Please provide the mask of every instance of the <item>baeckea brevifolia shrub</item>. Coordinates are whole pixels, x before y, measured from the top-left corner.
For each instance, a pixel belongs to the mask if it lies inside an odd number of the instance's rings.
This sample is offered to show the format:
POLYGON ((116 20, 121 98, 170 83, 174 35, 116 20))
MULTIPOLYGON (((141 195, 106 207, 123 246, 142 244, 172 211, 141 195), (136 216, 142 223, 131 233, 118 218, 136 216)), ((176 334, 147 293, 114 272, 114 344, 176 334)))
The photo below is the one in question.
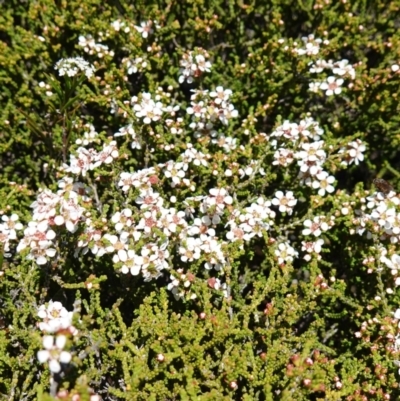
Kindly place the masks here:
POLYGON ((49 1, 23 2, 12 0, 1 3, 0 24, 0 135, 0 247, 0 400, 349 400, 395 400, 399 398, 400 334, 400 194, 399 175, 400 1, 309 1, 209 2, 49 1))

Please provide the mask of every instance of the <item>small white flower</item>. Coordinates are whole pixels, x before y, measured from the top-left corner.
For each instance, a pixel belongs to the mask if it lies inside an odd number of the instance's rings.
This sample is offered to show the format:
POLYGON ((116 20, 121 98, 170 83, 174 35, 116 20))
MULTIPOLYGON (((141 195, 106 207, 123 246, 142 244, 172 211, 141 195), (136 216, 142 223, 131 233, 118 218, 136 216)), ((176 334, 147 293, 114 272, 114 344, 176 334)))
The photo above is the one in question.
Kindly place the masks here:
POLYGON ((320 236, 323 231, 327 231, 329 229, 329 225, 318 216, 315 216, 312 222, 310 219, 308 219, 304 221, 304 226, 306 227, 302 232, 303 235, 308 235, 312 234, 316 237, 320 236))
POLYGON ((149 21, 140 23, 140 26, 135 26, 136 30, 140 33, 141 33, 141 35, 145 40, 149 35, 149 34, 153 33, 152 24, 153 26, 153 21, 149 20, 149 21))
POLYGON ((73 312, 68 312, 66 308, 58 301, 54 302, 51 299, 46 307, 46 305, 41 305, 38 309, 37 315, 44 321, 38 323, 39 329, 45 332, 49 333, 53 333, 63 329, 67 329, 72 326, 72 322, 73 312))
POLYGON ((64 335, 60 335, 55 338, 52 336, 43 336, 43 344, 44 350, 38 351, 37 356, 39 362, 44 363, 48 362, 49 364, 50 371, 54 373, 58 373, 61 371, 61 367, 60 363, 68 363, 72 360, 72 355, 68 352, 62 350, 65 346, 67 338, 64 335))
POLYGON ((346 148, 342 148, 339 150, 339 154, 343 154, 343 160, 341 164, 346 165, 352 164, 353 162, 356 166, 357 165, 364 160, 364 154, 363 154, 366 150, 366 146, 363 144, 361 140, 357 139, 356 140, 349 143, 348 143, 346 148))
POLYGON ((282 165, 280 166, 286 167, 292 163, 294 159, 294 156, 293 151, 283 148, 279 148, 274 154, 274 160, 272 164, 275 165, 282 165))
POLYGON ((287 212, 290 216, 292 214, 293 208, 297 203, 297 201, 294 197, 292 191, 287 191, 285 195, 284 195, 282 191, 277 191, 275 194, 275 198, 271 201, 273 205, 278 206, 279 206, 279 211, 283 213, 287 212))
POLYGON ((292 262, 294 258, 298 256, 298 252, 292 247, 291 248, 290 244, 287 242, 283 243, 280 243, 275 251, 275 254, 278 258, 278 264, 282 264, 286 262, 292 262))
POLYGON ((334 191, 334 187, 331 185, 335 180, 334 176, 329 176, 327 172, 326 171, 322 171, 316 175, 317 180, 313 181, 312 186, 315 189, 319 188, 318 193, 320 196, 324 196, 326 192, 331 193, 334 191))
POLYGON ((341 87, 344 81, 341 77, 337 79, 333 76, 329 76, 326 81, 321 83, 320 88, 321 89, 325 91, 326 96, 331 96, 334 94, 340 94, 342 90, 342 88, 341 87))
MULTIPOLYGON (((324 244, 324 240, 322 239, 318 239, 318 240, 314 242, 310 242, 302 241, 302 251, 306 251, 308 253, 304 256, 303 260, 304 258, 307 262, 311 260, 311 254, 315 253, 316 254, 320 254, 322 249, 322 245, 324 244)), ((321 259, 320 255, 318 255, 318 259, 321 259)))
POLYGON ((346 75, 346 74, 350 76, 351 80, 355 78, 355 70, 353 66, 349 64, 349 62, 346 58, 342 60, 334 63, 334 65, 332 69, 332 72, 336 75, 342 76, 346 75))

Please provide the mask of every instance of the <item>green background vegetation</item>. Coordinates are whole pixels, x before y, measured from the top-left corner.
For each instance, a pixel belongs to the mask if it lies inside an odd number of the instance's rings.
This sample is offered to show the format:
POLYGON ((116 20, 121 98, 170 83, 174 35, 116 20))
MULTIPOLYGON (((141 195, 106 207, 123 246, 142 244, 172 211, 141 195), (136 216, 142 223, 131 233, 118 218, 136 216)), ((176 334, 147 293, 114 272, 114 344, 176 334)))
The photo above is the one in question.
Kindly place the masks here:
MULTIPOLYGON (((225 131, 248 145, 239 120, 247 117, 249 131, 270 133, 280 120, 298 121, 309 112, 320 124, 331 142, 344 145, 356 136, 367 145, 366 162, 336 174, 341 192, 321 209, 332 215, 345 200, 357 200, 357 192, 369 187, 375 175, 386 177, 399 192, 400 146, 399 75, 395 76, 389 66, 400 60, 400 1, 220 1, 63 1, 6 1, 0 4, 0 209, 18 213, 24 222, 29 221, 30 206, 39 187, 55 188, 66 147, 62 134, 68 132, 70 147, 81 134, 84 123, 93 123, 103 136, 111 135, 123 125, 121 115, 109 113, 107 89, 120 101, 144 91, 154 93, 158 87, 172 85, 182 107, 189 104, 191 85, 178 85, 179 61, 184 51, 200 46, 210 53, 213 71, 201 78, 201 88, 212 88, 220 84, 234 92, 232 101, 241 117, 225 131), (283 50, 278 40, 285 37, 287 46, 309 34, 331 41, 329 46, 322 46, 319 58, 338 60, 345 58, 357 65, 354 86, 338 98, 309 94, 308 59, 283 50), (116 55, 99 60, 84 53, 78 46, 78 36, 110 31, 110 23, 118 18, 138 24, 142 21, 157 20, 161 27, 155 34, 159 50, 148 53, 150 68, 125 80, 121 60, 128 55, 142 55, 151 41, 116 33, 102 40, 116 55), (89 83, 77 87, 75 100, 47 98, 38 84, 56 73, 53 66, 60 58, 81 56, 99 67, 97 84, 89 83)), ((41 337, 36 328, 36 307, 51 299, 61 301, 70 311, 75 300, 81 301, 81 337, 75 347, 83 358, 65 373, 64 386, 73 389, 87 382, 105 400, 382 400, 387 392, 394 401, 400 394, 395 357, 386 351, 377 326, 368 345, 354 336, 364 320, 386 317, 399 306, 398 294, 378 305, 373 297, 384 292, 385 273, 368 275, 362 261, 371 248, 361 236, 349 236, 344 219, 327 236, 329 247, 321 262, 314 261, 305 268, 276 266, 263 241, 255 242, 245 255, 239 253, 230 275, 233 297, 228 300, 211 292, 205 280, 196 283, 199 296, 195 302, 174 301, 163 279, 147 283, 140 279, 116 275, 111 262, 72 259, 73 241, 65 238, 64 266, 33 267, 31 262, 4 259, 0 281, 0 400, 45 400, 50 373, 35 360, 41 337), (337 279, 328 292, 316 290, 319 274, 337 279), (96 284, 90 292, 83 285, 89 280, 96 284), (334 387, 336 375, 343 384, 342 390, 334 387), (163 364, 156 360, 159 353, 166 355, 163 364), (299 278, 298 288, 293 289, 292 278, 299 278), (229 385, 233 380, 239 385, 235 392, 229 385), (311 379, 311 385, 305 387, 303 379, 311 379), (306 362, 312 354, 313 366, 306 362)), ((264 191, 269 196, 279 189, 297 189, 296 174, 276 174, 272 169, 267 173, 268 187, 260 177, 240 193, 244 199, 250 191, 264 191)), ((124 165, 141 169, 148 156, 144 149, 139 158, 124 165)), ((101 187, 102 200, 113 210, 113 194, 101 187)), ((167 160, 171 157, 158 150, 149 164, 167 160)), ((200 176, 198 193, 204 193, 216 183, 202 183, 200 176)), ((252 144, 252 159, 258 156, 257 144, 252 144)), ((158 147, 154 138, 149 146, 158 147)))

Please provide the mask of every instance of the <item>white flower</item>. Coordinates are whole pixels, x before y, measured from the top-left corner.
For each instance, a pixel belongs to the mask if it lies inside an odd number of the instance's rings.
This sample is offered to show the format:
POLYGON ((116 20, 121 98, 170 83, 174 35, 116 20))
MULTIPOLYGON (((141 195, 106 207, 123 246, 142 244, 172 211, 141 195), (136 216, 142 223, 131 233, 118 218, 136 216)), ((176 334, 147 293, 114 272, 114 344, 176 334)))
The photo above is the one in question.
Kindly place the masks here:
POLYGON ((68 75, 70 77, 76 76, 80 70, 88 77, 86 78, 91 78, 94 74, 95 69, 91 64, 86 61, 81 57, 72 58, 62 59, 57 62, 54 68, 59 71, 60 76, 68 75))
POLYGON ((317 180, 313 181, 312 186, 315 189, 319 188, 318 193, 320 196, 324 196, 326 192, 331 193, 334 191, 334 187, 331 185, 335 180, 336 179, 332 176, 328 176, 328 173, 325 171, 320 171, 316 176, 317 180))
POLYGON ((121 232, 119 237, 115 235, 110 234, 106 234, 102 237, 110 243, 105 248, 108 253, 115 253, 113 256, 113 263, 117 263, 120 261, 125 262, 127 259, 128 241, 129 237, 129 233, 125 232, 121 232))
POLYGON ((115 31, 119 31, 121 28, 125 26, 125 22, 121 22, 119 19, 114 21, 111 24, 111 25, 114 29, 115 31))
MULTIPOLYGON (((305 46, 304 48, 294 48, 293 51, 299 55, 307 55, 311 56, 316 55, 319 53, 320 45, 322 43, 322 39, 317 38, 317 40, 312 33, 306 37, 302 37, 302 41, 304 42, 305 46)), ((325 40, 323 44, 326 44, 325 40)))
POLYGON ((128 125, 119 129, 119 132, 115 133, 114 135, 115 137, 127 135, 128 133, 132 139, 133 140, 131 144, 132 149, 141 149, 141 144, 131 123, 128 125))
POLYGON ((287 191, 285 195, 284 195, 282 191, 277 191, 275 194, 275 198, 271 201, 273 205, 278 206, 279 206, 279 211, 283 213, 286 212, 290 215, 292 214, 293 208, 297 203, 297 201, 294 197, 292 191, 287 191))
POLYGON ((127 74, 129 75, 134 74, 138 72, 143 72, 146 68, 148 64, 146 60, 141 57, 136 57, 138 58, 132 59, 128 58, 123 60, 123 64, 124 63, 127 70, 127 74))
POLYGON ((122 274, 127 274, 129 271, 132 275, 136 276, 139 274, 144 263, 144 259, 143 256, 137 255, 134 250, 129 249, 127 252, 127 258, 123 265, 121 269, 122 274))
POLYGON ((209 95, 214 98, 216 99, 214 100, 216 104, 220 104, 229 100, 229 99, 232 94, 232 90, 228 89, 224 89, 222 86, 218 86, 215 91, 211 91, 209 95))
POLYGON ((153 21, 149 20, 149 21, 140 23, 140 26, 135 26, 136 30, 140 33, 141 33, 141 36, 146 39, 149 35, 149 34, 153 33, 152 27, 153 23, 153 21))
POLYGON ((19 222, 17 222, 19 219, 18 215, 14 214, 13 214, 9 217, 3 214, 2 219, 3 223, 0 223, 0 232, 6 233, 8 235, 8 239, 13 240, 17 239, 16 230, 20 230, 23 229, 23 225, 19 222))
POLYGON ((41 305, 38 309, 37 315, 44 320, 38 324, 40 330, 50 333, 53 333, 63 329, 67 329, 72 326, 72 322, 73 312, 68 312, 59 301, 53 302, 51 299, 46 307, 46 305, 41 305))
POLYGON ((146 124, 150 124, 153 121, 157 121, 162 117, 163 104, 159 101, 154 101, 151 97, 151 93, 141 93, 141 101, 142 102, 138 103, 138 99, 135 97, 132 98, 133 109, 137 118, 143 118, 143 122, 146 124))
POLYGON ((61 367, 60 363, 70 363, 72 356, 69 352, 62 350, 65 346, 67 338, 63 335, 60 335, 55 338, 52 336, 43 336, 43 344, 44 350, 38 351, 37 356, 40 363, 48 362, 50 371, 54 373, 58 373, 61 371, 61 367))
POLYGON ((274 160, 272 164, 275 165, 282 165, 280 166, 286 167, 292 163, 294 158, 293 151, 283 148, 279 148, 274 154, 274 160))
POLYGON ((334 76, 329 76, 326 81, 321 83, 320 88, 321 89, 327 91, 325 92, 326 96, 331 96, 334 94, 340 94, 342 90, 341 85, 343 84, 344 80, 341 78, 336 79, 334 76))
POLYGON ((345 74, 349 75, 351 79, 355 79, 355 70, 353 66, 349 64, 349 62, 346 58, 342 60, 334 63, 332 70, 333 73, 340 76, 344 76, 345 74))
POLYGON ((320 87, 322 83, 317 81, 315 82, 310 82, 309 85, 309 90, 312 92, 317 93, 320 89, 320 87))
POLYGON ((110 52, 108 46, 104 45, 100 43, 96 43, 92 36, 90 35, 85 36, 81 35, 79 37, 79 46, 83 47, 83 50, 87 53, 91 55, 95 54, 99 57, 101 58, 105 55, 108 54, 113 56, 114 52, 110 52))
POLYGON ((184 262, 191 262, 195 259, 199 259, 201 255, 201 248, 200 250, 201 240, 198 238, 196 239, 192 237, 188 237, 185 242, 179 247, 178 251, 181 256, 181 260, 184 262))
POLYGON ((179 82, 182 83, 186 80, 188 83, 192 83, 194 77, 199 77, 205 72, 209 72, 211 69, 211 63, 205 59, 209 57, 209 55, 205 50, 197 48, 196 52, 197 50, 202 53, 194 56, 194 51, 189 51, 188 53, 184 54, 180 63, 181 68, 180 71, 179 82))
MULTIPOLYGON (((304 257, 303 259, 307 261, 311 261, 311 254, 313 253, 318 254, 320 253, 322 249, 322 245, 324 244, 324 240, 322 239, 318 239, 318 240, 314 242, 310 242, 302 241, 302 251, 306 251, 307 253, 304 257)), ((319 254, 318 256, 318 260, 321 258, 319 254)))
POLYGON ((346 165, 354 163, 356 165, 357 165, 364 160, 364 156, 363 152, 365 152, 366 148, 366 146, 359 139, 355 139, 357 140, 348 143, 346 148, 342 148, 339 150, 339 154, 344 154, 344 159, 342 162, 342 164, 346 165))
POLYGON ((322 141, 318 141, 310 143, 304 143, 300 146, 303 150, 296 152, 294 156, 298 159, 297 163, 300 167, 301 173, 308 173, 313 176, 317 175, 321 171, 321 166, 324 162, 326 158, 326 153, 324 149, 323 149, 325 142, 321 140, 322 141))
POLYGON ((298 252, 292 247, 291 248, 290 244, 287 242, 283 243, 280 243, 275 251, 275 254, 278 258, 278 264, 282 264, 286 262, 292 262, 294 258, 298 256, 298 252))
POLYGON ((182 162, 168 162, 166 168, 167 169, 163 171, 166 177, 171 179, 172 181, 172 186, 175 187, 175 186, 180 184, 181 183, 181 179, 185 177, 185 175, 184 166, 182 162))
POLYGON ((222 188, 214 188, 209 190, 209 192, 211 196, 207 198, 206 197, 205 203, 211 206, 215 205, 218 211, 220 212, 224 210, 226 204, 227 205, 231 205, 233 202, 233 197, 228 194, 226 189, 222 188))
POLYGON ((329 229, 329 225, 318 216, 315 216, 312 222, 310 219, 308 219, 304 221, 304 226, 306 227, 302 232, 303 235, 309 235, 311 234, 317 237, 321 235, 322 231, 326 231, 329 229))
POLYGON ((312 73, 319 73, 328 68, 332 68, 332 62, 330 61, 327 62, 327 61, 321 59, 317 59, 315 63, 310 62, 309 64, 310 66, 310 70, 308 70, 312 73))
POLYGON ((131 227, 133 223, 132 216, 132 210, 126 208, 121 211, 122 212, 117 212, 112 216, 111 221, 115 224, 115 228, 118 233, 119 233, 126 227, 131 227))
POLYGON ((392 274, 397 274, 400 270, 400 256, 396 254, 391 255, 391 259, 389 259, 385 256, 383 256, 379 259, 384 263, 385 263, 387 267, 388 267, 392 270, 392 274))

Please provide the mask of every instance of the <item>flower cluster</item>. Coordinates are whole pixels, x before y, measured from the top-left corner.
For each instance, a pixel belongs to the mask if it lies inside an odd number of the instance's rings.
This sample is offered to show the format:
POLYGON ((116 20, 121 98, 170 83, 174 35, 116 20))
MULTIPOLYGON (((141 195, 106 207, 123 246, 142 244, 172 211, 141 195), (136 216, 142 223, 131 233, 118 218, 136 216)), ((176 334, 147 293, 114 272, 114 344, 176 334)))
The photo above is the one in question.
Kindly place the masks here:
POLYGON ((92 124, 86 124, 84 125, 85 131, 83 135, 83 138, 79 138, 74 142, 78 145, 87 146, 97 140, 98 134, 95 128, 92 124))
POLYGON ((79 72, 83 72, 86 77, 90 78, 94 75, 95 69, 90 63, 86 61, 81 57, 72 58, 62 59, 57 62, 54 68, 59 71, 59 75, 62 76, 67 75, 68 77, 72 77, 76 76, 79 72))
POLYGON ((195 276, 189 272, 185 273, 183 269, 177 269, 177 276, 172 274, 170 277, 171 282, 167 285, 167 289, 172 292, 172 293, 177 300, 181 298, 194 299, 196 298, 196 294, 190 292, 190 287, 195 278, 195 276))
MULTIPOLYGON (((396 309, 391 316, 386 316, 382 318, 372 317, 362 323, 359 331, 355 332, 355 337, 363 341, 365 345, 375 353, 378 351, 388 354, 393 360, 393 365, 399 367, 400 367, 400 363, 399 359, 400 355, 400 309, 396 309)), ((388 370, 379 363, 377 363, 373 372, 380 381, 387 381, 388 370)), ((389 393, 384 395, 384 400, 390 400, 391 398, 389 393)), ((377 296, 375 298, 375 302, 381 302, 381 297, 377 296)))
POLYGON ((286 121, 272 132, 270 136, 272 146, 277 149, 274 154, 274 159, 273 164, 278 166, 287 167, 296 160, 299 167, 299 173, 298 177, 301 183, 318 190, 318 195, 323 196, 327 193, 332 193, 334 190, 333 184, 335 180, 327 171, 323 170, 323 165, 327 158, 326 145, 324 141, 320 139, 323 134, 323 130, 319 126, 312 118, 307 118, 298 124, 286 121))
POLYGON ((164 97, 168 98, 171 95, 163 93, 161 88, 159 88, 158 92, 153 99, 152 95, 149 93, 142 93, 137 96, 133 96, 131 100, 131 104, 136 117, 142 120, 144 124, 148 124, 159 121, 161 118, 163 113, 168 113, 173 117, 178 109, 179 111, 179 106, 171 106, 173 105, 165 106, 161 101, 164 97))
POLYGON ((211 68, 211 63, 207 59, 209 58, 209 54, 203 49, 197 47, 196 51, 190 51, 184 54, 180 63, 180 71, 179 82, 182 83, 185 81, 190 84, 194 81, 194 78, 198 78, 205 72, 210 72, 211 68))
POLYGON ((75 175, 79 175, 86 176, 87 172, 95 169, 99 167, 103 164, 109 164, 119 157, 119 152, 117 146, 116 141, 112 141, 108 144, 103 144, 103 151, 98 152, 93 148, 87 149, 83 147, 79 147, 76 151, 77 155, 71 154, 70 157, 70 165, 65 164, 63 168, 66 173, 71 173, 75 175))
MULTIPOLYGON (((301 56, 303 55, 312 56, 316 55, 318 54, 320 49, 321 43, 328 45, 329 43, 328 39, 323 41, 323 40, 319 38, 314 38, 316 37, 312 34, 309 35, 301 38, 305 46, 304 48, 294 47, 293 52, 301 56)), ((297 42, 293 45, 297 46, 297 42)))
POLYGON ((226 125, 228 124, 229 120, 238 116, 238 112, 230 102, 230 98, 233 92, 229 89, 225 89, 221 86, 218 86, 215 91, 201 90, 192 90, 193 94, 191 97, 191 106, 187 108, 186 112, 193 117, 190 127, 195 130, 197 136, 208 134, 214 138, 217 134, 213 128, 216 121, 219 121, 226 125))
POLYGON ((142 93, 140 98, 134 96, 131 101, 131 103, 135 112, 136 117, 143 119, 143 123, 149 124, 153 121, 157 121, 161 118, 164 107, 160 101, 153 100, 150 93, 142 93))
POLYGON ((59 186, 60 190, 55 194, 49 190, 42 191, 38 196, 36 201, 32 203, 33 213, 33 221, 29 222, 28 226, 24 231, 24 235, 18 244, 17 251, 20 252, 25 249, 29 249, 28 259, 35 260, 37 264, 42 265, 47 263, 49 259, 55 257, 57 252, 56 247, 57 236, 55 230, 59 227, 64 226, 68 232, 74 233, 77 230, 79 222, 84 219, 85 208, 80 205, 90 202, 88 195, 91 191, 83 183, 74 183, 71 177, 66 177, 59 181, 59 186))
POLYGON ((145 57, 137 57, 135 58, 123 58, 122 62, 125 66, 128 75, 134 74, 145 71, 149 64, 145 57))
POLYGON ((386 195, 380 192, 377 192, 366 198, 361 199, 362 203, 361 208, 355 210, 355 218, 354 223, 356 227, 356 232, 361 235, 365 234, 370 238, 379 235, 381 241, 389 240, 393 244, 398 243, 400 238, 400 213, 396 210, 400 203, 400 197, 392 191, 386 195))
POLYGON ((334 62, 333 60, 326 61, 319 58, 315 63, 311 62, 309 71, 312 73, 320 73, 327 69, 331 71, 334 75, 340 77, 345 77, 354 80, 355 78, 355 68, 351 65, 347 59, 343 59, 339 61, 334 62))
POLYGON ((363 144, 361 140, 357 139, 356 140, 348 143, 346 147, 340 149, 338 154, 342 154, 342 160, 341 165, 347 166, 353 163, 357 165, 364 160, 364 152, 366 151, 366 147, 364 143, 363 144))
POLYGON ((271 208, 272 203, 260 196, 256 201, 249 206, 245 208, 243 212, 237 211, 232 214, 228 223, 230 230, 227 232, 226 237, 229 241, 242 243, 244 241, 250 241, 253 237, 257 236, 261 237, 264 231, 269 230, 274 224, 274 219, 276 214, 271 208))
POLYGON ((39 308, 37 314, 43 321, 38 323, 39 329, 47 334, 43 336, 42 340, 43 350, 38 351, 37 356, 40 363, 48 363, 50 371, 53 373, 59 373, 61 370, 61 364, 66 364, 70 362, 72 358, 72 354, 68 351, 64 350, 67 344, 68 334, 74 336, 78 334, 77 330, 72 324, 72 320, 73 312, 68 312, 59 301, 56 302, 50 301, 47 306, 42 304, 39 308))
POLYGON ((355 79, 355 70, 353 66, 349 64, 349 60, 345 59, 335 62, 332 60, 327 61, 319 59, 314 63, 310 63, 310 73, 320 73, 325 70, 328 69, 334 74, 329 76, 323 81, 315 81, 310 83, 309 86, 310 91, 315 92, 324 91, 326 96, 339 95, 342 91, 342 86, 344 82, 344 78, 355 79))
MULTIPOLYGON (((176 299, 195 300, 197 280, 204 279, 212 290, 219 291, 227 298, 231 296, 228 276, 234 261, 232 255, 239 254, 252 242, 261 242, 266 238, 266 251, 280 268, 292 264, 299 255, 300 245, 304 261, 321 260, 324 233, 335 226, 335 217, 311 210, 301 217, 302 199, 294 187, 262 188, 255 197, 247 187, 242 194, 234 187, 218 181, 222 166, 226 167, 224 180, 238 178, 247 186, 257 174, 266 175, 268 161, 280 171, 292 166, 299 183, 315 190, 317 203, 323 197, 333 193, 335 179, 325 168, 341 163, 345 166, 362 161, 365 147, 359 139, 336 147, 325 142, 323 129, 309 115, 298 123, 285 121, 271 133, 257 135, 265 144, 265 159, 257 157, 235 138, 217 132, 217 124, 228 125, 230 120, 239 116, 231 102, 232 90, 218 86, 213 90, 193 90, 187 113, 191 121, 189 125, 198 140, 194 145, 175 136, 185 132, 184 119, 176 117, 179 107, 171 102, 171 94, 158 87, 155 93, 140 92, 124 103, 131 105, 133 113, 126 111, 121 116, 127 119, 114 135, 115 139, 103 144, 93 125, 87 125, 88 132, 76 142, 79 147, 59 172, 65 176, 59 182, 59 191, 43 190, 32 205, 33 215, 18 246, 18 251, 28 250, 27 257, 42 266, 64 250, 59 244, 67 233, 76 258, 101 258, 114 266, 117 274, 139 276, 146 282, 163 276, 170 280, 166 286, 176 299), (148 167, 135 162, 129 164, 129 171, 124 167, 117 140, 128 136, 132 148, 144 152, 149 144, 149 155, 162 151, 162 162, 148 167), (96 189, 96 183, 101 181, 100 172, 91 173, 103 165, 108 165, 118 195, 112 204, 102 208, 96 189), (197 170, 205 170, 204 179, 212 179, 213 184, 201 193, 195 191, 199 188, 197 170), (270 192, 270 198, 264 196, 264 190, 270 192), (149 138, 142 139, 149 132, 149 138)), ((64 349, 69 341, 65 333, 73 334, 72 314, 56 302, 39 308, 39 315, 43 320, 38 327, 47 332, 38 359, 48 363, 53 374, 61 371, 61 363, 68 363, 72 356, 64 349)), ((345 77, 354 78, 354 71, 347 61, 325 62, 319 60, 310 67, 313 73, 329 67, 337 78, 328 77, 326 82, 314 84, 328 95, 338 93, 345 77)), ((368 217, 364 213, 358 224, 375 225, 389 237, 398 238, 400 223, 388 204, 384 207, 377 203, 368 217)), ((210 70, 209 55, 200 49, 185 54, 180 64, 179 82, 192 83, 196 77, 210 70)), ((306 47, 294 49, 298 55, 317 56, 322 40, 311 35, 302 39, 306 47)), ((129 75, 148 68, 146 57, 125 58, 123 62, 129 75)), ((106 50, 89 38, 80 37, 80 43, 88 53, 106 54, 106 50)), ((62 75, 74 76, 77 69, 84 70, 83 66, 68 67, 66 60, 61 60, 57 67, 62 75)), ((152 33, 153 21, 134 27, 145 39, 152 33)), ((400 256, 381 259, 397 276, 400 256)), ((129 25, 117 20, 113 25, 115 31, 129 32, 129 25)), ((250 129, 244 128, 246 138, 253 139, 250 129)), ((118 101, 113 99, 113 110, 117 111, 118 101)), ((129 158, 129 151, 123 157, 129 158)))
POLYGON ((100 43, 96 43, 94 39, 91 35, 87 35, 87 36, 80 35, 79 37, 79 41, 78 46, 82 47, 84 51, 90 55, 97 55, 99 58, 103 58, 105 55, 109 55, 110 57, 114 57, 114 52, 109 50, 108 46, 104 45, 100 43))

